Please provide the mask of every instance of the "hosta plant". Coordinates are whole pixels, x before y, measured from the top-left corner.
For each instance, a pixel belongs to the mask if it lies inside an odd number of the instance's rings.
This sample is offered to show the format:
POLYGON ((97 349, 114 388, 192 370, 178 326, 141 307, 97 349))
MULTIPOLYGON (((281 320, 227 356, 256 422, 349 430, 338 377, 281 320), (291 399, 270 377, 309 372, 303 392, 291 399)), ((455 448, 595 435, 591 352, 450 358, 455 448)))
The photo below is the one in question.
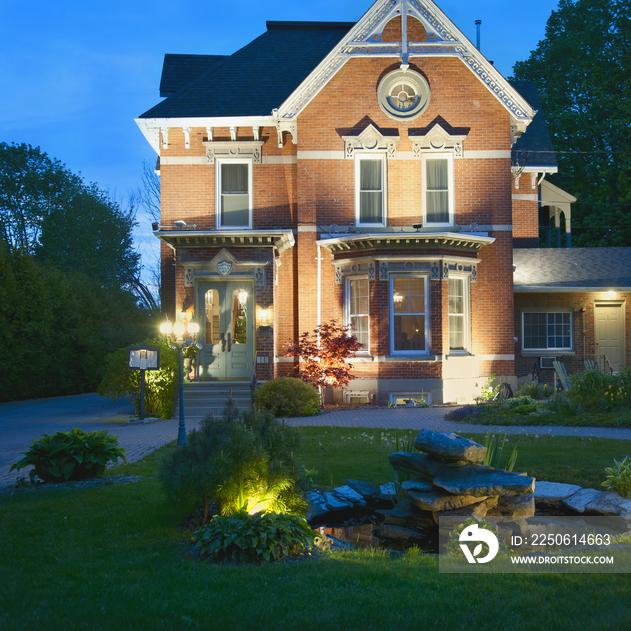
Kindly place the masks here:
POLYGON ((102 476, 108 462, 116 462, 120 458, 126 462, 125 450, 118 447, 118 436, 109 435, 107 430, 87 433, 77 428, 67 432, 56 432, 52 435, 45 434, 38 440, 33 439, 33 444, 28 451, 23 452, 24 458, 12 465, 9 471, 18 470, 30 466, 34 466, 29 474, 32 481, 36 475, 45 482, 61 482, 102 476))
POLYGON ((297 553, 313 543, 318 533, 311 529, 305 519, 296 515, 271 513, 250 514, 246 511, 240 511, 228 516, 217 515, 207 524, 193 534, 193 539, 196 543, 196 548, 202 560, 231 563, 272 561, 297 553))
POLYGON ((616 492, 625 497, 631 497, 631 459, 626 457, 620 462, 614 459, 614 467, 604 468, 607 475, 606 479, 601 485, 612 491, 616 492))

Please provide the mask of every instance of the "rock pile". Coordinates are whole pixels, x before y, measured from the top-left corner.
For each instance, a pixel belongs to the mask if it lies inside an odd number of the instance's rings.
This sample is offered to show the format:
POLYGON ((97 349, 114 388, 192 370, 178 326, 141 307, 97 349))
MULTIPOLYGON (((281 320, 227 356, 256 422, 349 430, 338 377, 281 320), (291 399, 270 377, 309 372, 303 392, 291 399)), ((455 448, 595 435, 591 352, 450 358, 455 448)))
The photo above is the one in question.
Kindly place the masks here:
MULTIPOLYGON (((401 484, 407 498, 400 502, 392 511, 379 511, 385 516, 384 525, 388 526, 388 538, 394 538, 397 534, 396 528, 413 529, 436 527, 440 517, 473 517, 478 518, 488 516, 514 518, 518 527, 518 519, 535 515, 535 504, 533 494, 535 486, 535 478, 482 465, 488 449, 472 441, 452 433, 423 430, 415 440, 414 447, 423 453, 395 452, 388 457, 395 471, 411 475, 412 479, 401 484)), ((408 539, 410 534, 402 531, 399 538, 408 539)))

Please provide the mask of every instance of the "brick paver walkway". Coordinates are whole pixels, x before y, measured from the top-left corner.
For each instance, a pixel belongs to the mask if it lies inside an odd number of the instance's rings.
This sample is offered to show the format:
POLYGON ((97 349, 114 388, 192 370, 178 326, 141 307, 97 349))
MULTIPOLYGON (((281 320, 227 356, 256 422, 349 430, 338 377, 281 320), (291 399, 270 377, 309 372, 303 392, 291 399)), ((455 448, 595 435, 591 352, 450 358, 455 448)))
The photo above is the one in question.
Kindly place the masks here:
MULTIPOLYGON (((132 415, 129 404, 108 402, 95 395, 80 395, 39 401, 0 404, 0 485, 10 484, 18 476, 28 475, 26 471, 8 473, 9 468, 31 444, 31 440, 43 434, 69 430, 76 426, 86 431, 106 429, 119 437, 119 444, 127 450, 128 461, 134 462, 177 438, 178 419, 161 420, 143 424, 120 424, 124 417, 132 415)), ((335 410, 315 417, 285 419, 288 424, 296 426, 327 426, 402 429, 448 431, 459 433, 499 433, 578 436, 631 440, 631 429, 546 426, 492 426, 446 421, 443 416, 453 408, 438 406, 426 408, 363 408, 335 410)), ((187 432, 199 426, 200 419, 190 419, 186 422, 187 432)))

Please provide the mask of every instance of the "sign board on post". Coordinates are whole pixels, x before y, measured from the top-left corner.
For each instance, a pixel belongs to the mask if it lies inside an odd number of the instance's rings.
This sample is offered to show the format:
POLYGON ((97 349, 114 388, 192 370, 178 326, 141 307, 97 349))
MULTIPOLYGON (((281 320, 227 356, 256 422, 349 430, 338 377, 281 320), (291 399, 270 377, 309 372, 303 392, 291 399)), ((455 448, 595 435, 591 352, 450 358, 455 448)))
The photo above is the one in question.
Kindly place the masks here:
POLYGON ((146 344, 128 347, 128 351, 127 370, 141 370, 141 376, 140 411, 140 420, 144 420, 144 402, 145 370, 160 370, 160 348, 150 346, 146 344))

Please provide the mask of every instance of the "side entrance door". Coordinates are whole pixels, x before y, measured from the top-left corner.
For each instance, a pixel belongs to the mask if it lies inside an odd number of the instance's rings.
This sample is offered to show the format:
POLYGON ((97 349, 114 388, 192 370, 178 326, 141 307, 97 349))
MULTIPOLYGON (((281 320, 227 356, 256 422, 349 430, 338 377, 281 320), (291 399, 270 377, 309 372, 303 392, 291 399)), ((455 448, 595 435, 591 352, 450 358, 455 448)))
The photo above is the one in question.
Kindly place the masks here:
POLYGON ((196 311, 200 317, 200 341, 203 345, 198 358, 200 380, 246 380, 250 378, 252 369, 254 340, 252 283, 247 281, 218 281, 216 282, 199 282, 197 286, 196 311))
POLYGON ((596 356, 606 355, 614 371, 618 371, 620 366, 624 364, 624 313, 622 304, 595 304, 595 328, 596 356))

